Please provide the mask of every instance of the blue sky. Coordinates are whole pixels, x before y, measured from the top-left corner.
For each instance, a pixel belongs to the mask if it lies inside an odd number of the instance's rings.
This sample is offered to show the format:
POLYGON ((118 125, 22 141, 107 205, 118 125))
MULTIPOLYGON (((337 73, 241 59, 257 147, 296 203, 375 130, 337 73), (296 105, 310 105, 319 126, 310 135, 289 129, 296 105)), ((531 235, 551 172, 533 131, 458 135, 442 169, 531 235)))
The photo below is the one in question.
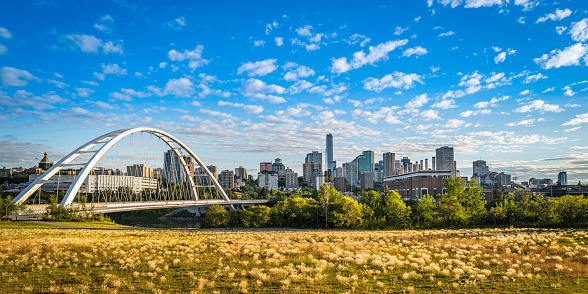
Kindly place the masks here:
POLYGON ((390 151, 417 160, 433 157, 435 148, 446 145, 454 146, 461 175, 471 175, 472 160, 485 159, 492 170, 509 173, 523 181, 533 176, 556 179, 558 171, 567 170, 570 182, 588 181, 588 98, 588 1, 503 0, 367 1, 331 2, 303 1, 290 4, 271 1, 185 1, 173 2, 120 0, 112 1, 11 1, 2 4, 0 19, 0 166, 33 166, 46 150, 53 162, 94 137, 116 129, 147 125, 167 131, 189 144, 205 162, 229 170, 241 165, 257 172, 260 162, 281 157, 286 165, 300 172, 305 153, 315 149, 324 150, 326 132, 334 134, 334 152, 338 165, 369 149, 379 154, 390 151))

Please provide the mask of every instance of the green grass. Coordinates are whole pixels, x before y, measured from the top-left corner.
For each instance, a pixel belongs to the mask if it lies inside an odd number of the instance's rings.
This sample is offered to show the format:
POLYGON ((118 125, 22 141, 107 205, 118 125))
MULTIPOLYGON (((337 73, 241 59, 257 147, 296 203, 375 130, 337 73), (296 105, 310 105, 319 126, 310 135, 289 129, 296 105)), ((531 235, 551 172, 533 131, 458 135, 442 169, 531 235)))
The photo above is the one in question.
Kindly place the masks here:
POLYGON ((114 228, 131 228, 133 227, 118 224, 113 222, 101 221, 86 221, 82 222, 74 221, 58 221, 52 223, 61 224, 74 225, 78 226, 89 227, 95 227, 114 228))

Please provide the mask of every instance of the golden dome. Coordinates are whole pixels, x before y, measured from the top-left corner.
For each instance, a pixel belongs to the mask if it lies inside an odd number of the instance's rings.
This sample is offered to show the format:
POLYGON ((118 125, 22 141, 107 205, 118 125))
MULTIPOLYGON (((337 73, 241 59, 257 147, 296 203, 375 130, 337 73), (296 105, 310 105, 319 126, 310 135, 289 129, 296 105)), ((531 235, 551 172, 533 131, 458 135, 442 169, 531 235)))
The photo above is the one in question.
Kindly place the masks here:
POLYGON ((50 163, 52 162, 48 159, 46 151, 44 154, 44 158, 39 162, 44 163, 50 163))

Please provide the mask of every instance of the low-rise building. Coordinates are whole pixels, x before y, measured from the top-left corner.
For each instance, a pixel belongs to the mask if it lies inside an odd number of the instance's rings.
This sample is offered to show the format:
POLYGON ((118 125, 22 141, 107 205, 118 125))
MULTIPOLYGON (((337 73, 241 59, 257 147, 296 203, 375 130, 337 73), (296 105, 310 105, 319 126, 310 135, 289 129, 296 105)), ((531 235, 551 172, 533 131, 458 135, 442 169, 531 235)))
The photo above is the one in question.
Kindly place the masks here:
POLYGON ((436 197, 442 194, 445 184, 446 179, 452 177, 452 171, 448 170, 444 171, 436 170, 422 170, 418 171, 394 175, 390 177, 384 178, 384 184, 389 190, 393 190, 399 193, 404 200, 413 199, 420 199, 424 195, 429 195, 436 197))

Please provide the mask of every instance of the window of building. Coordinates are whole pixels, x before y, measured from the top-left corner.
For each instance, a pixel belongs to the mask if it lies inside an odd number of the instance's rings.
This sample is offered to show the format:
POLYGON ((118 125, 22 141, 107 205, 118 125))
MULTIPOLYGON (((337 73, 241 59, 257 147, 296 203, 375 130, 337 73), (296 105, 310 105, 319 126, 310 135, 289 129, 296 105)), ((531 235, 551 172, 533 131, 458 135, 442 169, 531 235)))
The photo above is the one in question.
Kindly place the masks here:
POLYGON ((424 195, 428 195, 428 188, 421 188, 421 197, 424 195))

